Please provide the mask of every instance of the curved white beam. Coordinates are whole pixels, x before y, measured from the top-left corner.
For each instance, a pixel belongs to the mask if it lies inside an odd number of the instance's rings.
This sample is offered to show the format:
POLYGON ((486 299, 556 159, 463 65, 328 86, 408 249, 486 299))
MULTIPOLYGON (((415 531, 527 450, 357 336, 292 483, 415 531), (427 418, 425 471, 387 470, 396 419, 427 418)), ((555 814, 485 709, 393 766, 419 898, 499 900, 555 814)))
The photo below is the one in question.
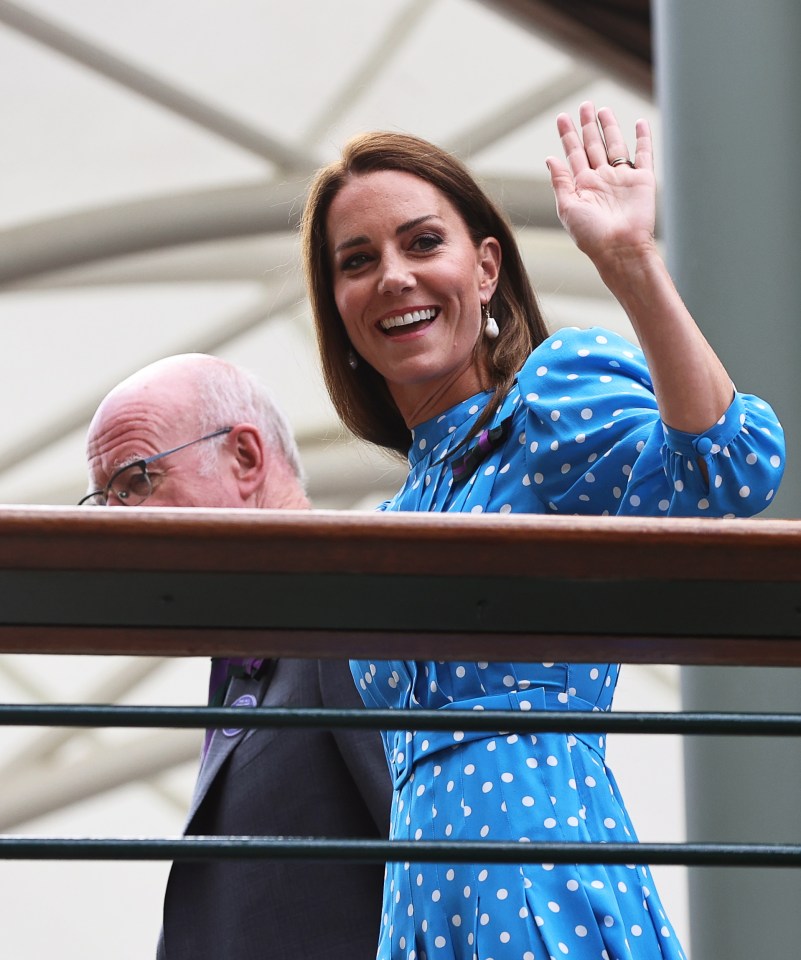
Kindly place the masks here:
MULTIPOLYGON (((0 232, 0 286, 20 286, 31 277, 142 252, 208 241, 290 231, 297 228, 305 197, 306 181, 295 180, 277 184, 267 182, 154 197, 88 210, 14 227, 0 232)), ((551 186, 545 180, 505 177, 483 177, 484 184, 518 226, 559 227, 551 186)))

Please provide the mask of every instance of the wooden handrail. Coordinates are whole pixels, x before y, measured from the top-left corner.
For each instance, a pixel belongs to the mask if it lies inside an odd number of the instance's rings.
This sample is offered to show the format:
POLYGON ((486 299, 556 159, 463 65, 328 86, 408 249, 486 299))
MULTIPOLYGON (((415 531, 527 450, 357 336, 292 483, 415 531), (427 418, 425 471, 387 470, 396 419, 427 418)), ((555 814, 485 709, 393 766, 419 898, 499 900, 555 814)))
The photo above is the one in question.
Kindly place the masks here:
POLYGON ((801 664, 801 521, 545 517, 218 510, 11 508, 0 508, 0 652, 103 654, 346 656, 385 658, 562 660, 740 664, 801 664))

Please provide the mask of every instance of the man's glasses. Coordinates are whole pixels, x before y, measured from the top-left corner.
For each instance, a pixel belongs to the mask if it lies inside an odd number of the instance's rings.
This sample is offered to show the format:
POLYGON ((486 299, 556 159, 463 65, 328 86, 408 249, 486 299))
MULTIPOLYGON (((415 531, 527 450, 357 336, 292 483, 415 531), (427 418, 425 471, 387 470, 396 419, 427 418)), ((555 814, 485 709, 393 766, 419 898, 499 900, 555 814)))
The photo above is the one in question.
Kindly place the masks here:
POLYGON ((106 506, 112 494, 123 506, 140 506, 151 494, 153 490, 152 479, 147 470, 149 464, 200 442, 228 434, 234 427, 228 426, 171 449, 143 459, 136 460, 118 469, 110 478, 104 489, 87 494, 79 501, 77 505, 106 506))

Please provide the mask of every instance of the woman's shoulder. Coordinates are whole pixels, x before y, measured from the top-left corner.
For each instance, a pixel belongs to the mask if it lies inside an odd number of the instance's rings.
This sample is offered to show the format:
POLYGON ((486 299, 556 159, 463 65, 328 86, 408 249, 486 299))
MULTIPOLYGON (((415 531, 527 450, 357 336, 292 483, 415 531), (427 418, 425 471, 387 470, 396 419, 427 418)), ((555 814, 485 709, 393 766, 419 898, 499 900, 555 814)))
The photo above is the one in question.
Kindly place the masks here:
POLYGON ((599 363, 616 368, 633 363, 644 363, 642 352, 639 347, 618 333, 599 327, 580 328, 576 327, 565 327, 556 331, 535 348, 525 361, 522 370, 527 371, 543 366, 549 369, 567 364, 577 364, 582 360, 582 367, 599 363))
POLYGON ((518 382, 522 398, 535 402, 546 397, 575 399, 587 392, 604 395, 651 389, 650 375, 640 348, 621 335, 600 327, 581 328, 569 327, 557 331, 541 343, 529 356, 518 374, 518 382))

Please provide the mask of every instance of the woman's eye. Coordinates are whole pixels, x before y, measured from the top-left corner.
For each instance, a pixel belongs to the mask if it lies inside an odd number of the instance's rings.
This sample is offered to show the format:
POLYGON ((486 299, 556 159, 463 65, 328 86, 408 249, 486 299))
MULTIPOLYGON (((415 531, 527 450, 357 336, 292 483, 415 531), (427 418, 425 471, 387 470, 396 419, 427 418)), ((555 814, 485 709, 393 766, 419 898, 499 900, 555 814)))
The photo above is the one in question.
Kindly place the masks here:
POLYGON ((339 268, 344 271, 357 269, 364 265, 368 260, 368 256, 363 253, 357 253, 349 256, 342 261, 339 268))
POLYGON ((424 234, 415 238, 411 248, 424 252, 434 249, 440 245, 443 241, 440 236, 433 234, 424 234))

